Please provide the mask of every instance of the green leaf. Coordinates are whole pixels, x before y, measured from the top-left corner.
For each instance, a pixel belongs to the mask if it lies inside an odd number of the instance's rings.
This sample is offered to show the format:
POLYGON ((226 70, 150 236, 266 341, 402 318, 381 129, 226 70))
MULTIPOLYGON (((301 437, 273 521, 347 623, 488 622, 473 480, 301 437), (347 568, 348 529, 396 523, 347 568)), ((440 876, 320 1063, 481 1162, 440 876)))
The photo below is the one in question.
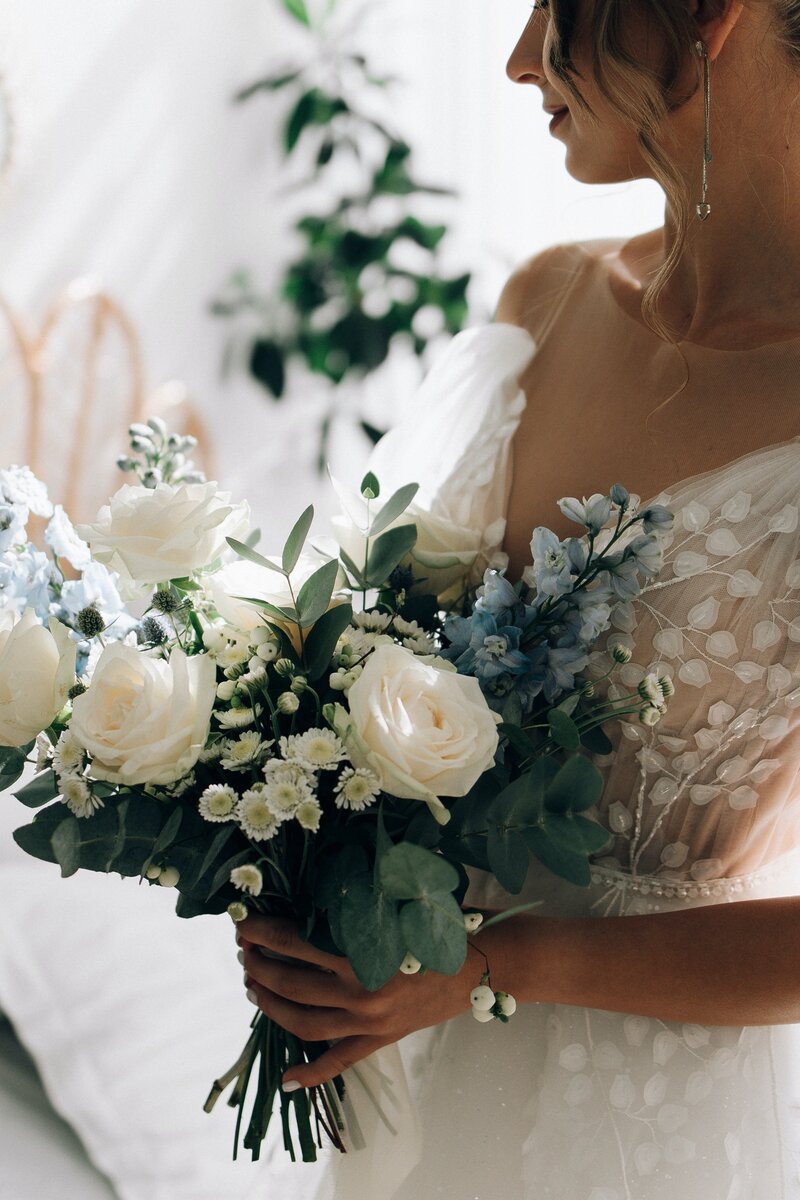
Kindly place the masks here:
MULTIPOLYGON (((284 132, 284 148, 287 155, 293 151, 305 129, 315 121, 315 116, 317 93, 316 89, 312 89, 301 95, 289 115, 284 132)), ((285 3, 291 0, 284 0, 285 3)))
POLYGON ((340 558, 352 582, 359 588, 366 586, 366 582, 363 576, 362 571, 353 561, 347 553, 340 546, 340 558))
POLYGON ((27 754, 32 748, 33 742, 26 747, 0 747, 0 792, 12 787, 22 774, 26 764, 27 754))
POLYGON ((312 626, 327 611, 330 604, 339 568, 338 560, 332 559, 314 572, 303 584, 297 597, 297 606, 299 623, 304 629, 312 626))
POLYGON ((366 576, 367 585, 374 587, 379 587, 386 583, 392 572, 413 547, 417 539, 417 528, 415 524, 400 526, 382 533, 370 547, 366 576))
POLYGON ((141 793, 123 796, 115 806, 108 805, 88 821, 83 823, 81 857, 83 867, 103 871, 113 871, 127 877, 140 875, 167 820, 169 811, 163 803, 141 793), (116 818, 116 829, 112 840, 109 830, 102 829, 96 818, 107 813, 116 818))
POLYGON ((430 893, 451 892, 458 886, 458 874, 453 865, 440 855, 409 842, 404 842, 394 846, 381 857, 379 867, 380 884, 386 894, 394 899, 418 899, 430 893))
POLYGON ((571 718, 581 698, 580 692, 575 692, 565 697, 560 703, 556 705, 553 711, 562 712, 571 718))
POLYGON ((287 572, 282 567, 263 556, 246 543, 233 538, 228 537, 226 540, 229 546, 241 557, 257 565, 279 574, 285 577, 287 572))
POLYGON ((268 390, 276 401, 283 397, 286 384, 286 366, 283 348, 272 338, 261 337, 254 340, 250 352, 249 368, 251 375, 268 390))
POLYGON ((560 768, 548 786, 545 795, 545 805, 548 811, 553 813, 580 812, 592 807, 599 801, 603 788, 603 778, 597 767, 583 754, 577 754, 570 757, 560 768))
POLYGON ((371 493, 368 498, 371 499, 377 499, 380 494, 380 486, 379 481, 373 472, 368 472, 364 477, 360 486, 360 491, 363 496, 367 496, 367 493, 371 493))
POLYGON ((298 615, 295 609, 289 607, 285 608, 278 607, 269 602, 257 597, 235 596, 233 598, 242 600, 255 606, 274 618, 283 622, 298 623, 298 615))
POLYGON ((388 898, 382 890, 377 890, 367 881, 356 879, 348 889, 342 901, 339 925, 343 941, 343 948, 358 979, 369 991, 375 991, 386 983, 397 971, 407 951, 406 941, 400 925, 396 902, 388 898))
POLYGON ((581 735, 582 744, 592 753, 600 755, 606 755, 611 753, 613 749, 613 744, 600 726, 593 726, 583 731, 581 735))
POLYGON ((383 859, 393 847, 393 843, 386 830, 383 812, 383 800, 379 806, 375 829, 375 859, 373 871, 373 885, 377 888, 381 887, 380 866, 383 859))
POLYGON ((580 733, 577 726, 568 715, 558 708, 554 708, 549 711, 547 715, 552 737, 557 744, 568 750, 576 750, 580 744, 580 733))
POLYGON ((407 949, 419 959, 426 967, 444 974, 453 975, 464 965, 467 949, 467 938, 462 910, 450 892, 446 891, 432 894, 404 905, 400 911, 400 924, 407 949))
POLYGON ((15 843, 26 853, 43 861, 54 863, 57 861, 52 847, 52 835, 59 824, 71 815, 64 803, 58 803, 37 812, 32 822, 14 830, 12 835, 15 843))
POLYGON ((53 770, 44 770, 19 791, 14 793, 17 799, 27 807, 38 808, 54 799, 58 792, 55 774, 53 770))
POLYGON ((611 835, 608 830, 598 823, 580 815, 573 816, 572 822, 580 836, 586 852, 590 854, 596 853, 605 848, 611 839, 611 835))
POLYGON ((587 886, 590 882, 590 871, 588 861, 585 855, 577 854, 561 844, 559 840, 551 836, 548 829, 532 828, 526 832, 526 840, 530 849, 540 862, 560 877, 580 886, 587 886))
POLYGON ((518 692, 512 691, 506 698, 503 705, 501 714, 504 724, 520 727, 523 721, 523 712, 521 699, 518 692))
POLYGON ((58 824, 52 834, 51 842, 54 855, 61 868, 61 875, 65 878, 75 874, 80 866, 80 853, 81 837, 78 818, 70 817, 58 824))
POLYGON ((489 809, 487 851, 491 871, 506 890, 512 894, 518 893, 523 887, 529 866, 529 853, 522 826, 526 816, 529 821, 538 820, 538 807, 532 797, 528 778, 523 776, 497 797, 489 809), (533 800, 533 808, 529 813, 516 816, 516 808, 530 808, 533 800))
POLYGON ((370 526, 369 537, 375 537, 384 531, 390 524, 404 513, 413 500, 419 489, 419 484, 412 483, 397 490, 385 503, 370 526))
POLYGON ((514 906, 497 913, 487 920, 482 921, 480 928, 483 931, 512 917, 529 912, 538 908, 543 904, 543 899, 534 901, 514 906))
POLYGON ((201 915, 207 915, 212 909, 209 903, 189 895, 180 894, 176 904, 176 915, 181 918, 188 919, 201 915))
POLYGON ((330 665, 334 650, 339 638, 351 622, 353 610, 350 603, 341 603, 333 606, 318 619, 306 638, 304 649, 304 661, 306 674, 312 682, 321 677, 330 665))
POLYGON ((504 721, 497 726, 498 733, 505 737, 513 748, 525 758, 529 757, 536 751, 536 744, 526 732, 518 726, 504 721))
POLYGON ((176 839, 182 823, 185 809, 178 807, 173 810, 157 837, 152 849, 152 855, 154 856, 168 848, 176 839))
POLYGON ((253 854, 252 849, 246 849, 229 858, 219 867, 214 876, 206 897, 209 901, 214 894, 230 882, 230 874, 233 869, 248 862, 252 862, 253 854))
POLYGON ((283 0, 283 4, 286 11, 305 26, 310 27, 311 25, 310 17, 304 0, 283 0))
POLYGON ((309 505, 300 516, 290 532, 283 550, 282 559, 284 573, 289 574, 296 566, 312 524, 314 516, 314 505, 309 505))
POLYGON ((232 836, 238 831, 238 826, 232 822, 223 826, 214 837, 204 857, 197 876, 199 880, 214 864, 232 836))

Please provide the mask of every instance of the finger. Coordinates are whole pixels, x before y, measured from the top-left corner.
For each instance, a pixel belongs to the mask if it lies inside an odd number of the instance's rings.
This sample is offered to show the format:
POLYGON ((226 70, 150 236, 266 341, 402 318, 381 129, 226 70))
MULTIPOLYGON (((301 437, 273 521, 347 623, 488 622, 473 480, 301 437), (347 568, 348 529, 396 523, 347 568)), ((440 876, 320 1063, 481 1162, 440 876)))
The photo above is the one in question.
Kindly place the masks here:
POLYGON ((319 1007, 340 1008, 348 1006, 349 993, 335 974, 321 971, 313 966, 292 965, 265 957, 256 946, 243 949, 242 963, 248 975, 258 983, 280 996, 296 1003, 319 1007))
POLYGON ((351 1067, 388 1043, 383 1039, 376 1036, 360 1034, 343 1038, 313 1062, 292 1067, 283 1075, 282 1086, 285 1091, 295 1091, 298 1087, 310 1088, 332 1080, 346 1069, 351 1067))
POLYGON ((296 924, 284 918, 270 917, 252 914, 237 925, 243 943, 252 942, 292 958, 300 959, 339 973, 347 961, 339 956, 332 955, 318 949, 300 937, 296 924))
POLYGON ((247 983, 249 998, 255 997, 255 1002, 262 1011, 284 1029, 305 1041, 325 1041, 348 1036, 358 1031, 356 1027, 357 1019, 344 1010, 327 1008, 306 1008, 284 999, 248 978, 247 983))

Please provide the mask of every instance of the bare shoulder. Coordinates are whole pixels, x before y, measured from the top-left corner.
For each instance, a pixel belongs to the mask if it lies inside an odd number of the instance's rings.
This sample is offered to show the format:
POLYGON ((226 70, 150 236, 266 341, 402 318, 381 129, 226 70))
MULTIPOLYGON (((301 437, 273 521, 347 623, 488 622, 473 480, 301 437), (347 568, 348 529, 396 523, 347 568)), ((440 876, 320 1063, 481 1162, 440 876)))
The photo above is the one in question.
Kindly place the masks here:
POLYGON ((591 269, 612 272, 619 268, 623 251, 630 252, 640 238, 607 237, 555 245, 533 255, 514 270, 502 289, 493 321, 521 325, 535 337, 555 304, 573 279, 582 271, 591 269))

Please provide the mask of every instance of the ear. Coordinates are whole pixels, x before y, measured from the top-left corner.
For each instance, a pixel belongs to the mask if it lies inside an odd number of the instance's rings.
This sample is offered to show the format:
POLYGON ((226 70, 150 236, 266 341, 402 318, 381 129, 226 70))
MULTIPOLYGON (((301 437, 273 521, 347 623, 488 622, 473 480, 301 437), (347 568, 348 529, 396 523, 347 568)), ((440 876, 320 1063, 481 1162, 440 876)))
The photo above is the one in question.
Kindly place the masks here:
POLYGON ((744 7, 744 0, 720 0, 715 4, 711 4, 706 0, 690 0, 690 12, 696 17, 703 40, 706 45, 709 59, 714 60, 719 54, 742 14, 744 7), (717 10, 713 16, 709 14, 709 9, 717 10))

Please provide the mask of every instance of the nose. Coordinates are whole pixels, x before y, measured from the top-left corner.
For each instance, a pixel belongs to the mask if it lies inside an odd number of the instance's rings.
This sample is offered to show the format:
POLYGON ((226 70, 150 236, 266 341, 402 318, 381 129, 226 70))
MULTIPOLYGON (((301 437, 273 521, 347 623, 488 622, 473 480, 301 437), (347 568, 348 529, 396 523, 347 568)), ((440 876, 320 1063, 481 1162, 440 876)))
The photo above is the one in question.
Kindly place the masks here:
POLYGON ((507 77, 514 83, 541 85, 544 79, 544 73, 542 65, 545 23, 539 10, 533 12, 507 63, 506 70, 507 77))

